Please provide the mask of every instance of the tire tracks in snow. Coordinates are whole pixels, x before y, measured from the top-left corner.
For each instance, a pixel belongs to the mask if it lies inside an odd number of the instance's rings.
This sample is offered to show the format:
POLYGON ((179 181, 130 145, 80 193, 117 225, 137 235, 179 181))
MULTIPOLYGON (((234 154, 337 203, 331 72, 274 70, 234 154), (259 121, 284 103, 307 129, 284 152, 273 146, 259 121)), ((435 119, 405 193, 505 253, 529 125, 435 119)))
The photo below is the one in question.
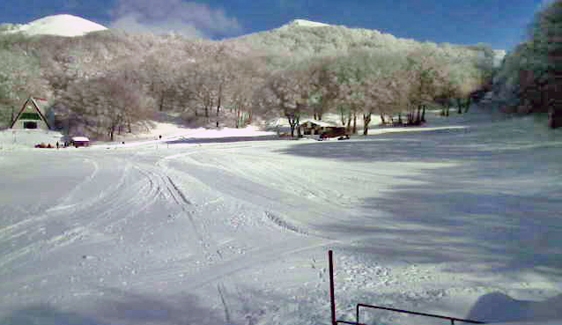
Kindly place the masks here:
POLYGON ((196 206, 185 194, 172 178, 169 172, 169 168, 162 162, 170 157, 165 157, 156 162, 156 167, 143 165, 144 166, 137 165, 137 167, 152 175, 152 182, 159 185, 160 191, 164 191, 168 193, 174 205, 180 209, 179 214, 186 216, 191 224, 191 232, 197 240, 202 250, 204 255, 207 260, 212 260, 215 255, 222 259, 222 255, 216 244, 212 240, 210 235, 203 224, 195 221, 194 214, 196 210, 196 206))
MULTIPOLYGON (((260 265, 278 260, 280 257, 311 249, 325 246, 340 241, 318 236, 310 236, 306 230, 291 223, 270 210, 265 209, 262 216, 268 223, 276 227, 301 236, 299 240, 283 240, 272 245, 264 246, 249 250, 243 255, 236 255, 232 258, 224 259, 221 255, 217 245, 210 237, 206 228, 202 227, 197 231, 204 239, 203 250, 209 254, 212 249, 219 254, 220 262, 203 265, 183 279, 190 289, 197 289, 207 285, 215 283, 221 287, 223 294, 226 289, 223 283, 228 276, 251 268, 260 265)), ((169 192, 173 193, 173 201, 181 206, 185 213, 187 205, 193 212, 197 207, 185 195, 170 175, 170 171, 176 170, 168 165, 171 160, 188 157, 193 154, 202 152, 198 150, 197 152, 191 152, 169 156, 160 159, 156 164, 162 171, 160 177, 167 183, 166 187, 169 192)), ((213 191, 218 190, 226 196, 232 196, 228 193, 219 184, 210 184, 179 169, 185 177, 191 178, 197 183, 201 183, 213 191)), ((175 271, 170 272, 169 267, 160 271, 155 270, 161 280, 169 280, 174 281, 178 277, 175 271)), ((232 200, 244 202, 260 210, 260 207, 237 196, 233 196, 232 200)), ((216 167, 197 162, 193 162, 200 167, 216 167)), ((195 228, 198 224, 190 213, 189 215, 195 228)))
MULTIPOLYGON (((100 165, 95 160, 81 156, 84 160, 93 163, 94 170, 86 179, 79 183, 62 198, 58 200, 58 204, 39 215, 27 217, 22 221, 7 227, 0 229, 0 243, 14 240, 20 237, 25 239, 15 248, 4 254, 0 260, 0 268, 28 255, 41 251, 43 255, 47 251, 51 251, 85 239, 93 235, 102 234, 95 229, 101 225, 105 216, 113 216, 118 209, 131 211, 130 207, 134 206, 138 200, 128 198, 124 193, 129 193, 123 189, 127 185, 126 180, 131 177, 132 164, 124 162, 119 179, 110 186, 101 191, 98 195, 84 201, 73 203, 72 200, 76 193, 91 185, 96 178, 100 176, 101 172, 100 165), (77 220, 86 209, 88 214, 94 216, 89 223, 80 225, 77 220), (57 225, 55 231, 49 231, 49 225, 57 225)), ((150 201, 142 204, 150 204, 150 201)))

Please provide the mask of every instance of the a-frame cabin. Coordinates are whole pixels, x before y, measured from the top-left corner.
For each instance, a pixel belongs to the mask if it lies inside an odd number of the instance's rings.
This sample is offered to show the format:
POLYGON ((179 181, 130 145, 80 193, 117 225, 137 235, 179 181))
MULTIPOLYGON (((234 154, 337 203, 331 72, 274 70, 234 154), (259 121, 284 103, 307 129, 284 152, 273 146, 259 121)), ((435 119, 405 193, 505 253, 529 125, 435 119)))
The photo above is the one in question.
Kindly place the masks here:
POLYGON ((12 122, 10 129, 33 129, 50 130, 50 126, 48 121, 45 116, 45 109, 47 106, 47 101, 39 98, 29 97, 24 104, 21 109, 12 122))

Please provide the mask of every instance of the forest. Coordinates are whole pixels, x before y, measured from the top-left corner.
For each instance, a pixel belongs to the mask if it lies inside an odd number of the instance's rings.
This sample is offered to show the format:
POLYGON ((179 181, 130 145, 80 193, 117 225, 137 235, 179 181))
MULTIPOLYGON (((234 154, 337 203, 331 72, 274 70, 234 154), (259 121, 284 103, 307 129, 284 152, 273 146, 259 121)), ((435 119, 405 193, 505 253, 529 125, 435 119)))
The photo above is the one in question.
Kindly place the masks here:
POLYGON ((341 26, 308 27, 287 25, 274 30, 218 41, 184 39, 178 35, 128 34, 114 30, 96 32, 80 37, 28 36, 18 33, 0 33, 0 126, 6 127, 21 104, 31 95, 49 99, 56 127, 66 133, 86 135, 96 139, 113 139, 115 134, 144 129, 158 112, 176 113, 188 125, 242 127, 276 117, 287 117, 294 135, 301 117, 309 116, 321 120, 324 113, 337 113, 350 132, 367 134, 373 116, 399 116, 411 124, 423 124, 426 108, 440 107, 446 117, 452 107, 456 113, 467 113, 472 98, 495 78, 505 79, 506 62, 499 73, 494 66, 494 51, 487 45, 462 46, 401 39, 374 30, 352 29, 341 26), (357 119, 362 119, 363 130, 357 130, 357 119))

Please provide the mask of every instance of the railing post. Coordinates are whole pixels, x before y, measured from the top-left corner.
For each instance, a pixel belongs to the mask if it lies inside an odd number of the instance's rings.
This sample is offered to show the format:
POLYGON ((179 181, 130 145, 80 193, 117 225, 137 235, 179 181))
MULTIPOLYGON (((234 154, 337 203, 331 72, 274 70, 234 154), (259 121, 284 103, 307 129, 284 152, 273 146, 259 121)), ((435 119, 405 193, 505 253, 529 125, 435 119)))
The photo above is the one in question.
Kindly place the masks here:
POLYGON ((334 282, 333 265, 333 254, 332 250, 329 250, 328 254, 329 260, 329 267, 330 285, 330 289, 331 311, 331 321, 332 325, 337 325, 336 317, 335 298, 334 282))
POLYGON ((454 319, 451 319, 451 325, 455 325, 454 319))
POLYGON ((357 304, 356 307, 356 323, 357 325, 359 324, 360 312, 360 304, 357 304))

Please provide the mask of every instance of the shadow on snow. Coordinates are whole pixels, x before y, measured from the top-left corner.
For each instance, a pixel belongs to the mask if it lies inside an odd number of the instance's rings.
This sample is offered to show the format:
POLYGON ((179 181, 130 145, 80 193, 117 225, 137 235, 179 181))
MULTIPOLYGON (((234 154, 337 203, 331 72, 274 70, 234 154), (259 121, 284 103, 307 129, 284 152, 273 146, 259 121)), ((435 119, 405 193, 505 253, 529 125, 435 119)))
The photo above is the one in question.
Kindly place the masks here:
MULTIPOLYGON (((379 258, 403 259, 417 263, 460 262, 490 271, 520 271, 530 269, 558 279, 562 278, 562 139, 562 133, 534 127, 532 117, 492 123, 470 124, 468 129, 445 130, 376 136, 360 141, 302 144, 287 149, 282 153, 300 156, 341 160, 343 164, 356 161, 373 163, 373 170, 377 169, 377 162, 439 163, 448 162, 452 164, 444 167, 422 169, 420 173, 412 175, 401 175, 397 164, 396 178, 415 180, 416 184, 397 184, 381 190, 373 183, 373 195, 364 201, 361 217, 351 221, 331 223, 320 227, 336 237, 360 237, 344 249, 370 254, 379 258)), ((466 269, 454 272, 471 272, 466 269)))

